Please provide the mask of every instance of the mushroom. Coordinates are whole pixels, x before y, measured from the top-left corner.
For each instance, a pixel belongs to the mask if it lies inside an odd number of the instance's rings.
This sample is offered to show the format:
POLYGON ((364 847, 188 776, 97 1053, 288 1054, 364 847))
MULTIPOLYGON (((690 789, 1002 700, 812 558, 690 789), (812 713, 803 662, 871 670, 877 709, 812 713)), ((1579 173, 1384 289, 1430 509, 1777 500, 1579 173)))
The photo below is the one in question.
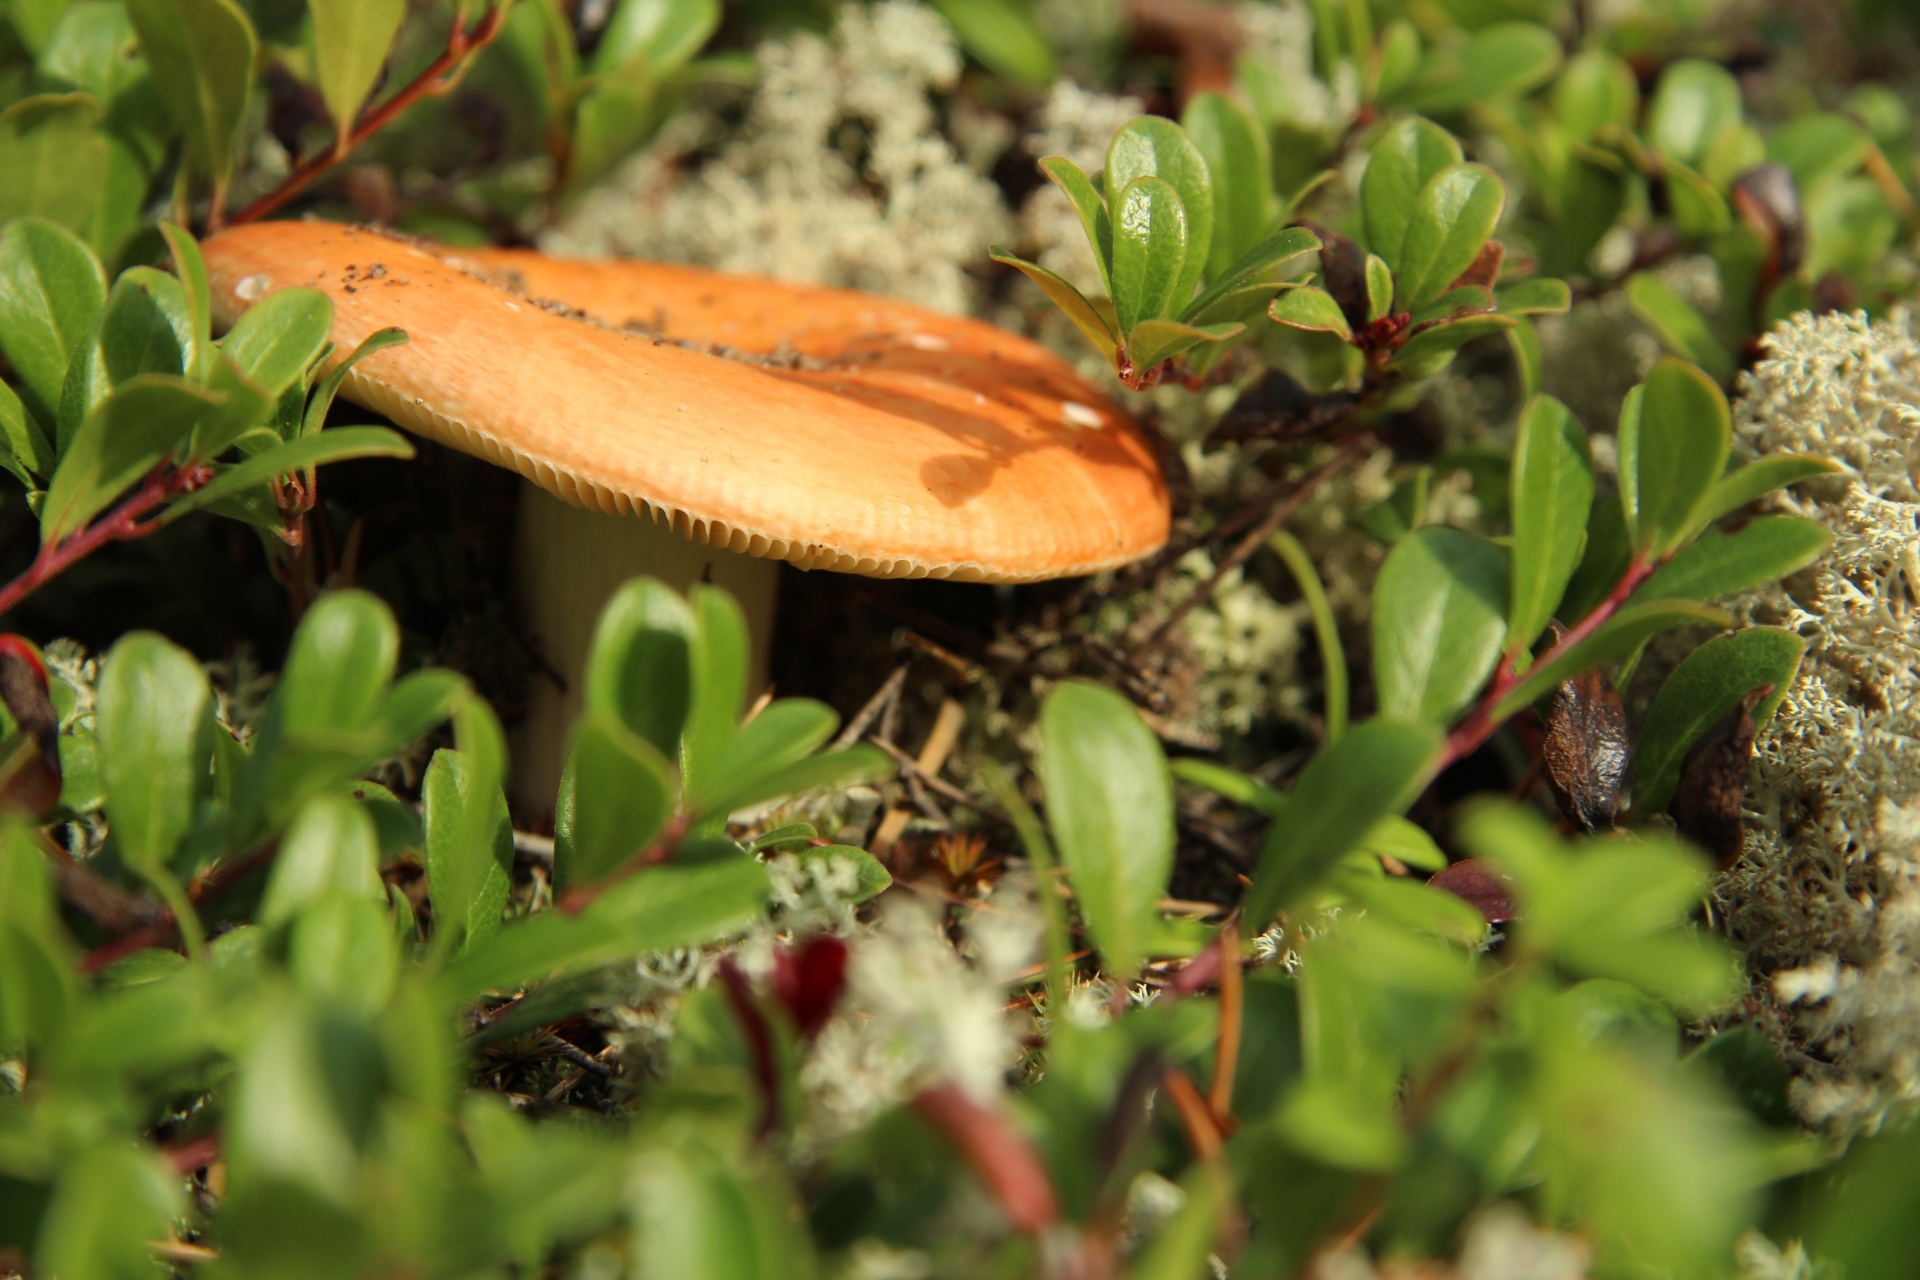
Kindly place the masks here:
POLYGON ((740 598, 754 636, 756 684, 763 683, 777 562, 865 575, 1014 583, 1088 574, 1134 561, 1165 544, 1170 507, 1153 449, 1137 425, 1045 348, 992 326, 866 295, 648 263, 564 261, 522 251, 448 249, 340 225, 309 221, 255 224, 219 233, 204 244, 216 321, 226 324, 280 287, 316 287, 333 299, 336 352, 389 325, 406 329, 412 341, 366 357, 347 375, 342 394, 409 430, 517 471, 529 481, 516 534, 516 602, 545 657, 569 682, 565 692, 538 680, 514 745, 514 801, 549 809, 558 784, 592 628, 605 599, 627 578, 646 572, 680 587, 709 579, 740 598))

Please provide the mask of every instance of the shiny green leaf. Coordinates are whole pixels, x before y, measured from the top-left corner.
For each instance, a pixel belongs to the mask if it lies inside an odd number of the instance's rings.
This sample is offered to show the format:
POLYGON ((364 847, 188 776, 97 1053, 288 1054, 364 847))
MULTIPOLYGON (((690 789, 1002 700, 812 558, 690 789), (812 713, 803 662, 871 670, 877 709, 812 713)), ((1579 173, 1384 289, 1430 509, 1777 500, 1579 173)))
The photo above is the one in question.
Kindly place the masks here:
POLYGON ((1502 313, 1514 315, 1553 314, 1565 314, 1571 307, 1571 290, 1565 281, 1551 278, 1536 278, 1498 287, 1493 291, 1497 307, 1502 313))
POLYGON ((1513 452, 1511 490, 1513 509, 1513 587, 1509 618, 1509 641, 1515 647, 1530 645, 1552 618, 1579 561, 1593 498, 1593 470, 1585 431, 1564 405, 1551 397, 1539 396, 1530 401, 1521 419, 1513 452))
POLYGON ((215 395, 178 377, 144 374, 121 385, 91 413, 75 432, 50 482, 41 513, 42 542, 52 544, 79 530, 123 491, 168 455, 182 449, 195 422, 219 401, 215 395))
POLYGON ((1018 269, 1038 286, 1066 315, 1108 361, 1114 360, 1117 343, 1116 337, 1108 323, 1096 307, 1069 282, 1045 268, 1018 258, 995 247, 989 255, 993 260, 1018 269))
POLYGON ((1063 193, 1075 209, 1091 247, 1103 285, 1111 291, 1112 227, 1105 201, 1088 176, 1070 160, 1063 157, 1051 156, 1042 159, 1038 165, 1063 193))
POLYGON ((151 632, 135 632, 118 641, 102 665, 97 695, 95 732, 107 794, 106 810, 122 857, 131 865, 150 872, 168 863, 192 823, 196 799, 207 789, 210 742, 205 731, 211 692, 203 669, 190 654, 151 632))
POLYGON ((1653 329, 1668 350, 1700 366, 1721 383, 1730 382, 1736 369, 1733 355, 1714 334, 1706 319, 1662 280, 1646 273, 1635 273, 1627 282, 1626 294, 1633 311, 1653 329))
POLYGON ((1696 367, 1669 357, 1661 359, 1623 406, 1618 435, 1618 452, 1623 502, 1636 549, 1643 555, 1663 555, 1672 549, 1691 526, 1694 511, 1723 473, 1730 445, 1731 419, 1726 396, 1712 379, 1696 367))
POLYGON ((1645 135, 1666 156, 1696 168, 1720 133, 1740 121, 1742 112, 1740 87, 1731 73, 1717 64, 1687 57, 1670 64, 1662 75, 1648 113, 1645 135))
POLYGON ((296 811, 280 842, 255 921, 267 929, 286 924, 314 903, 328 897, 345 896, 376 903, 385 902, 385 890, 379 874, 379 847, 375 824, 364 805, 343 795, 323 794, 311 798, 296 811))
POLYGON ((1783 578, 1817 559, 1831 543, 1831 534, 1818 522, 1793 515, 1759 516, 1731 532, 1711 531, 1685 546, 1655 572, 1636 592, 1634 599, 1679 598, 1710 601, 1752 589, 1783 578))
POLYGON ((1302 259, 1321 248, 1320 239, 1305 227, 1289 227, 1262 240, 1233 263, 1183 310, 1182 317, 1187 323, 1202 324, 1212 320, 1245 318, 1246 310, 1222 309, 1222 305, 1235 295, 1256 289, 1270 293, 1282 277, 1294 270, 1302 259))
POLYGON ((275 291, 251 306, 236 322, 221 341, 219 350, 233 361, 239 371, 274 397, 297 383, 325 348, 334 313, 329 298, 318 290, 291 288, 275 291))
POLYGON ((1382 715, 1397 719, 1419 719, 1445 725, 1466 708, 1494 669, 1507 635, 1506 617, 1511 588, 1507 553, 1484 538, 1452 528, 1432 526, 1415 530, 1396 542, 1376 580, 1373 604, 1374 677, 1382 715))
POLYGON ((117 386, 141 374, 191 375, 192 321, 184 291, 176 278, 152 268, 132 267, 114 282, 100 319, 99 346, 111 385, 117 386))
POLYGON ((167 522, 237 495, 278 475, 290 474, 330 462, 369 457, 411 458, 415 451, 411 443, 396 432, 382 427, 343 427, 281 445, 224 468, 206 486, 166 507, 163 519, 167 522))
POLYGON ((1752 503, 1779 488, 1838 472, 1840 468, 1830 460, 1810 455, 1775 454, 1761 457, 1723 475, 1709 491, 1695 515, 1695 527, 1703 527, 1752 503))
MULTIPOLYGON (((1181 313, 1192 296, 1206 265, 1214 221, 1212 184, 1205 157, 1178 124, 1160 117, 1142 115, 1129 122, 1113 137, 1107 152, 1104 181, 1116 234, 1115 303, 1124 289, 1118 268, 1119 242, 1128 217, 1125 192, 1138 178, 1151 177, 1167 182, 1176 193, 1183 233, 1180 255, 1173 267, 1176 277, 1170 293, 1172 308, 1137 314, 1134 321, 1181 313)), ((1164 200, 1156 197, 1151 221, 1159 221, 1164 200)), ((1131 327, 1131 321, 1122 323, 1123 332, 1131 327)))
POLYGON ((465 953, 497 932, 510 893, 513 846, 512 832, 497 759, 489 767, 468 752, 443 750, 435 752, 422 783, 425 867, 437 941, 454 953, 465 953))
POLYGON ((557 881, 566 886, 582 886, 603 879, 643 852, 665 825, 675 802, 675 789, 671 763, 661 752, 606 712, 589 711, 576 725, 559 803, 555 863, 557 881))
POLYGON ((1588 48, 1570 59, 1555 83, 1552 98, 1560 122, 1577 141, 1588 142, 1607 125, 1630 130, 1638 119, 1639 91, 1637 78, 1630 64, 1601 48, 1588 48))
POLYGON ((1129 979, 1146 957, 1147 938, 1171 871, 1175 836, 1171 782, 1159 743, 1130 702, 1110 688, 1071 680, 1054 687, 1041 706, 1039 767, 1046 797, 1046 809, 1060 857, 1089 932, 1109 972, 1129 979))
POLYGON ((337 129, 338 148, 343 148, 362 106, 381 74, 406 9, 405 0, 311 0, 311 12, 315 78, 323 101, 337 129))
POLYGON ((1692 601, 1663 599, 1625 606, 1589 637, 1558 656, 1535 664, 1492 710, 1494 720, 1504 720, 1534 702, 1565 681, 1584 672, 1607 666, 1636 650, 1651 637, 1679 626, 1696 625, 1724 628, 1732 624, 1731 616, 1718 609, 1692 601))
POLYGON ((1507 199, 1504 184, 1491 170, 1482 165, 1465 164, 1446 167, 1429 180, 1413 200, 1395 273, 1401 307, 1416 310, 1445 294, 1455 279, 1472 264, 1493 234, 1507 199))
POLYGON ((1268 309, 1269 318, 1282 325, 1307 331, 1332 333, 1344 340, 1351 339, 1351 328, 1337 301, 1324 289, 1311 286, 1301 286, 1284 290, 1273 297, 1268 309))
POLYGON ((1402 250, 1417 198, 1431 179, 1463 158, 1459 144, 1447 131, 1424 119, 1412 116, 1387 129, 1373 144, 1361 184, 1360 195, 1369 248, 1395 272, 1400 268, 1402 250))
POLYGON ((186 153, 195 171, 212 184, 216 201, 222 200, 233 169, 236 134, 252 93, 257 43, 251 22, 233 0, 126 0, 126 6, 166 109, 183 138, 186 153))
POLYGON ((1792 684, 1807 643, 1801 636, 1778 628, 1754 627, 1709 639, 1685 658, 1663 684, 1647 714, 1635 749, 1633 803, 1636 814, 1649 815, 1663 811, 1675 793, 1686 751, 1706 731, 1734 710, 1752 690, 1771 684, 1774 690, 1751 713, 1756 729, 1768 722, 1792 684))
POLYGON ((1223 279, 1239 258, 1263 239, 1277 216, 1267 133, 1249 111, 1221 93, 1202 92, 1190 99, 1182 115, 1182 125, 1206 160, 1214 191, 1214 225, 1206 262, 1206 277, 1211 281, 1223 279))
POLYGON ((1245 332, 1245 325, 1236 322, 1208 325, 1192 325, 1166 320, 1146 320, 1135 326, 1127 338, 1126 349, 1129 360, 1136 369, 1146 370, 1201 345, 1230 341, 1245 332))
POLYGON ((596 626, 585 673, 585 706, 612 715, 669 759, 677 754, 689 704, 690 651, 695 641, 695 617, 685 598, 653 578, 628 581, 607 603, 596 626))
POLYGON ((108 143, 98 128, 101 112, 98 102, 88 94, 28 96, 0 111, 0 173, 7 177, 0 185, 0 224, 30 214, 76 232, 86 232, 104 186, 108 163, 108 143))
POLYGON ((1126 336, 1139 321, 1169 316, 1186 301, 1177 291, 1189 243, 1188 215, 1174 186, 1156 176, 1137 177, 1122 190, 1114 205, 1113 298, 1121 334, 1126 336))
POLYGON ((1021 0, 933 0, 933 5, 951 25, 962 49, 993 71, 1031 88, 1046 88, 1058 76, 1058 58, 1045 32, 1021 0))
POLYGON ((96 319, 107 298, 107 285, 99 262, 81 240, 60 226, 37 217, 20 217, 8 223, 0 234, 0 349, 17 375, 22 402, 44 430, 54 427, 69 366, 90 339, 96 319))

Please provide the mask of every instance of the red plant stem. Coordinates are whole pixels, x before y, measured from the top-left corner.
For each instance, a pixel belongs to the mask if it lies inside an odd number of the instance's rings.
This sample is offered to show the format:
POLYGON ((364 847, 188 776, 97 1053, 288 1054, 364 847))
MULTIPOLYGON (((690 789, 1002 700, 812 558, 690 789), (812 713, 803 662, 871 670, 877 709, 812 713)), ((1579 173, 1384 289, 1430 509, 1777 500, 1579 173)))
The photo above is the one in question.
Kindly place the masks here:
MULTIPOLYGON (((1515 669, 1516 653, 1509 653, 1500 663, 1493 681, 1475 708, 1450 734, 1439 757, 1434 773, 1442 771, 1478 748, 1497 730, 1502 722, 1494 717, 1494 709, 1521 680, 1515 669)), ((1536 665, 1556 660, 1590 637, 1612 618, 1662 562, 1640 556, 1635 558, 1611 592, 1545 653, 1536 660, 1536 665)))
MULTIPOLYGON (((83 974, 92 974, 137 951, 161 945, 173 935, 177 922, 172 910, 167 909, 154 921, 95 949, 81 958, 77 969, 83 974)), ((187 889, 188 898, 196 905, 215 897, 271 860, 278 849, 276 841, 214 871, 187 889)))
POLYGON ((939 1084, 923 1090, 912 1099, 912 1106, 927 1123, 947 1138, 959 1151, 1003 1211, 1013 1229, 1027 1235, 1038 1235, 1059 1221, 1060 1207, 1048 1170, 1028 1138, 1003 1111, 975 1100, 955 1084, 939 1084))
POLYGON ((212 468, 197 464, 175 469, 163 462, 150 473, 139 489, 105 517, 57 543, 44 544, 29 567, 0 590, 0 617, 12 610, 45 583, 109 543, 139 538, 154 531, 155 526, 140 524, 141 518, 170 498, 195 491, 209 481, 215 473, 212 468))
POLYGON ((207 233, 219 230, 222 225, 242 225, 273 213, 343 161, 359 146, 390 124, 415 103, 427 97, 444 95, 459 84, 470 58, 493 41, 501 31, 508 6, 500 3, 489 8, 470 31, 455 25, 440 56, 408 84, 383 103, 365 113, 343 142, 309 158, 294 169, 280 185, 222 222, 217 211, 209 219, 207 233))
POLYGON ((762 1011, 755 1001, 750 987, 744 975, 730 957, 722 959, 718 972, 730 1006, 747 1044, 752 1063, 756 1085, 761 1095, 763 1110, 756 1131, 756 1138, 764 1139, 778 1127, 780 1118, 780 1089, 771 1030, 762 1011))

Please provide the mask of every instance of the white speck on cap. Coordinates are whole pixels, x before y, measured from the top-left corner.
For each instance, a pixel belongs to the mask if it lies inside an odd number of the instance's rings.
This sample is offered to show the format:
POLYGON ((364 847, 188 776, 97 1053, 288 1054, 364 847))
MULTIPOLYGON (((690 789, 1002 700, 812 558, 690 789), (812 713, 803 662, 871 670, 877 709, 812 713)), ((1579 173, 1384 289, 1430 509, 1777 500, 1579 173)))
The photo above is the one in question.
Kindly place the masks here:
POLYGON ((1068 425, 1096 430, 1104 426, 1104 421, 1096 410, 1088 406, 1072 401, 1063 401, 1062 406, 1062 418, 1068 425))
POLYGON ((265 273, 256 273, 240 280, 234 287, 234 294, 243 301, 252 302, 259 300, 271 285, 271 277, 265 273))
POLYGON ((906 339, 907 345, 919 350, 932 351, 942 351, 950 349, 952 344, 946 339, 936 335, 923 333, 916 333, 906 339))

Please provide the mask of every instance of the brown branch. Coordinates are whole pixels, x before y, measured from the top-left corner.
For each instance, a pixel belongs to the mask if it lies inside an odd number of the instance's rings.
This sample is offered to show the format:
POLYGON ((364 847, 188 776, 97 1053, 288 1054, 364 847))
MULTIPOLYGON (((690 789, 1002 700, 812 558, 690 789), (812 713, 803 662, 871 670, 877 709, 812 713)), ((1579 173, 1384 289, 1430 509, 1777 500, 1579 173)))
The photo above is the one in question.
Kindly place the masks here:
POLYGON ((939 1084, 920 1091, 911 1101, 916 1112, 955 1146, 997 1203, 1015 1231, 1035 1236, 1059 1222, 1060 1205, 1047 1169, 1030 1140, 1003 1110, 983 1104, 953 1084, 939 1084))
POLYGON ((222 222, 216 210, 206 226, 209 235, 224 225, 246 224, 276 211, 346 159, 356 149, 424 98, 445 95, 459 84, 475 55, 500 35, 508 5, 499 3, 489 8, 470 31, 456 23, 440 56, 409 83, 385 102, 363 114, 351 132, 324 151, 302 162, 274 189, 222 222))
POLYGON ((216 474, 211 467, 197 463, 177 468, 163 462, 151 471, 138 489, 115 509, 82 530, 54 543, 44 543, 28 568, 0 589, 0 616, 10 612, 43 585, 109 543, 136 539, 154 532, 158 525, 142 523, 143 518, 169 499, 196 491, 216 474))
MULTIPOLYGON (((176 931, 177 922, 171 909, 161 908, 158 917, 151 923, 101 946, 86 954, 78 964, 81 974, 92 974, 137 951, 166 943, 176 931)), ((250 874, 270 862, 278 850, 278 842, 274 841, 233 862, 219 867, 187 887, 187 896, 195 906, 217 897, 250 874)))
POLYGON ((1219 1001, 1220 1019, 1212 1083, 1207 1101, 1216 1125, 1227 1132, 1233 1129, 1231 1104, 1243 1023, 1244 986, 1238 918, 1231 918, 1223 926, 1216 942, 1221 954, 1219 1001))
POLYGON ((1179 603, 1172 611, 1129 656, 1128 661, 1137 667, 1146 655, 1152 652, 1192 610, 1209 598, 1227 574, 1248 560, 1275 531, 1294 515, 1323 483, 1352 464, 1359 457, 1363 444, 1371 442, 1367 437, 1355 437, 1344 442, 1334 458, 1306 477, 1284 500, 1280 502, 1219 561, 1209 578, 1179 603))

